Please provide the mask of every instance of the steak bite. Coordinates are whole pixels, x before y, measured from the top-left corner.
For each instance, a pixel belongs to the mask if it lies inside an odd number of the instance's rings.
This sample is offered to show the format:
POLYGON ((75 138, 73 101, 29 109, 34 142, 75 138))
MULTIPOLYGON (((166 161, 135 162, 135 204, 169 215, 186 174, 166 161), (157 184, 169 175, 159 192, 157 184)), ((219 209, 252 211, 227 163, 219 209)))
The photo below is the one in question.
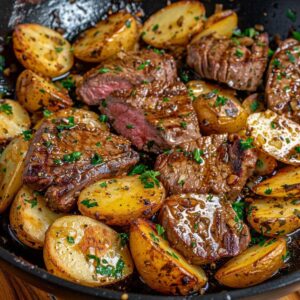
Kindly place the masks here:
MULTIPOLYGON (((255 91, 260 83, 267 65, 268 53, 268 35, 265 33, 255 37, 252 44, 251 49, 238 40, 226 39, 219 39, 212 36, 205 36, 195 43, 188 45, 187 50, 187 64, 197 72, 201 77, 214 80, 225 83, 233 89, 251 91, 255 91)), ((253 41, 250 39, 246 39, 247 43, 253 41)))
POLYGON ((150 93, 148 89, 142 86, 136 89, 134 95, 114 96, 109 96, 100 107, 101 112, 108 116, 112 125, 117 132, 131 141, 138 149, 147 151, 158 152, 161 150, 169 149, 179 144, 194 140, 200 137, 198 121, 190 99, 184 84, 178 83, 170 88, 166 92, 150 93))
POLYGON ((155 169, 160 172, 160 179, 167 190, 169 194, 192 193, 198 193, 202 194, 211 193, 218 195, 225 194, 230 200, 234 200, 240 192, 245 184, 249 176, 251 176, 255 168, 257 158, 255 150, 251 149, 243 150, 243 146, 239 137, 235 135, 220 134, 203 137, 195 141, 183 144, 167 153, 159 155, 156 161, 155 169))
POLYGON ((139 159, 139 155, 130 148, 130 143, 127 139, 112 134, 99 128, 91 128, 84 124, 74 124, 74 118, 70 117, 68 118, 56 119, 51 122, 47 120, 42 123, 31 142, 25 161, 25 167, 23 175, 23 182, 36 190, 45 192, 46 201, 51 209, 62 212, 68 212, 74 207, 78 193, 86 186, 100 179, 123 174, 127 172, 139 159))
POLYGON ((244 251, 247 247, 250 241, 250 235, 248 227, 240 220, 232 208, 230 202, 212 194, 182 194, 172 196, 165 201, 160 213, 160 221, 166 232, 167 239, 175 249, 177 249, 191 264, 204 264, 213 262, 225 257, 230 257, 235 256, 244 251))
POLYGON ((287 39, 280 44, 273 57, 270 63, 267 80, 266 89, 266 96, 269 108, 279 114, 283 114, 297 122, 300 123, 300 50, 300 42, 294 39, 287 39))
POLYGON ((117 57, 107 60, 99 66, 91 70, 85 74, 82 81, 77 88, 77 93, 84 102, 89 105, 99 105, 102 100, 113 93, 122 94, 122 92, 130 91, 139 85, 147 83, 147 89, 163 90, 177 81, 177 73, 175 60, 169 55, 158 51, 150 50, 144 50, 136 53, 119 53, 117 57))

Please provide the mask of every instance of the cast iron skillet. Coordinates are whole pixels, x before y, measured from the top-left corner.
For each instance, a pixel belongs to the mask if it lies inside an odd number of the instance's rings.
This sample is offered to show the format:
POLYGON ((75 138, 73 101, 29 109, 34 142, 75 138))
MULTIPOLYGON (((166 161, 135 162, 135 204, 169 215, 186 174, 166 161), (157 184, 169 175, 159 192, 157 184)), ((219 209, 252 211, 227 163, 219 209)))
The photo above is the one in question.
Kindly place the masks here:
MULTIPOLYGON (((14 25, 18 23, 35 22, 54 28, 61 28, 65 30, 65 36, 71 40, 80 32, 102 18, 109 11, 116 11, 124 8, 133 12, 143 10, 146 17, 165 5, 167 1, 155 0, 134 1, 88 0, 0 0, 0 43, 4 41, 4 37, 12 31, 14 25)), ((85 287, 63 280, 48 273, 41 267, 41 254, 18 246, 16 241, 12 241, 11 236, 8 240, 9 230, 5 216, 0 216, 0 221, 2 225, 0 229, 0 267, 6 271, 17 275, 26 281, 55 295, 68 299, 120 299, 123 292, 103 288, 99 289, 85 287), (28 260, 34 263, 39 265, 32 265, 28 260)), ((282 38, 286 38, 291 29, 300 30, 300 9, 299 0, 243 0, 235 1, 217 0, 202 0, 208 10, 208 15, 212 13, 215 3, 223 3, 226 8, 231 8, 238 11, 240 28, 250 27, 256 24, 262 24, 270 34, 279 34, 282 38), (297 12, 298 17, 296 22, 291 22, 286 16, 287 9, 292 9, 297 12)), ((195 295, 187 298, 195 299, 210 300, 251 299, 275 299, 300 288, 300 265, 296 263, 293 267, 276 277, 262 284, 249 288, 207 294, 203 296, 195 295)), ((170 299, 181 299, 185 297, 170 297, 153 295, 148 289, 141 293, 129 293, 129 299, 139 300, 170 299)), ((6 95, 13 96, 13 84, 0 77, 0 93, 4 86, 7 90, 6 95)), ((299 257, 299 253, 295 253, 295 258, 299 257)))

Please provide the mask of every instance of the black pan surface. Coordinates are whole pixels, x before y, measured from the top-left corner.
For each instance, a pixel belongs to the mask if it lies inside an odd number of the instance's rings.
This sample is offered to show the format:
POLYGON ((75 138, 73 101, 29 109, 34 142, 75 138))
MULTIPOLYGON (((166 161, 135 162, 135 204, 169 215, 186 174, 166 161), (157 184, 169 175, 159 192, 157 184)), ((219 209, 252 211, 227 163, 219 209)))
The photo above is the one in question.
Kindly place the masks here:
MULTIPOLYGON (((39 23, 52 28, 63 30, 65 36, 70 40, 74 39, 78 33, 87 28, 106 16, 108 12, 124 9, 134 13, 143 13, 142 19, 146 19, 151 14, 167 4, 167 1, 155 0, 136 1, 96 0, 0 0, 0 51, 4 44, 5 53, 12 53, 10 47, 6 45, 13 27, 19 23, 39 23)), ((120 299, 123 292, 121 287, 109 289, 105 288, 101 289, 84 287, 58 278, 46 272, 43 268, 41 253, 26 248, 18 243, 11 232, 7 223, 7 216, 3 214, 0 218, 0 268, 17 275, 30 283, 65 299, 120 299)), ((208 16, 212 13, 216 3, 223 3, 224 7, 233 9, 238 12, 240 29, 252 27, 256 24, 262 24, 267 32, 273 35, 278 34, 282 38, 286 38, 292 30, 300 30, 300 0, 236 0, 203 0, 208 16), (292 22, 286 15, 288 9, 292 9, 298 16, 296 22, 292 22)), ((299 263, 300 251, 299 243, 295 241, 292 253, 292 264, 282 272, 266 282, 251 288, 232 290, 221 290, 210 287, 207 294, 203 296, 193 295, 186 298, 207 300, 254 299, 276 299, 300 288, 300 268, 299 263)), ((181 299, 185 297, 170 297, 156 295, 139 280, 137 284, 129 283, 130 289, 126 291, 129 295, 129 299, 142 300, 163 299, 169 300, 174 299, 181 299)), ((14 92, 14 82, 5 78, 0 73, 0 95, 13 98, 14 92)), ((8 55, 8 63, 14 60, 14 56, 8 55)), ((300 235, 298 231, 294 239, 299 241, 300 235)))

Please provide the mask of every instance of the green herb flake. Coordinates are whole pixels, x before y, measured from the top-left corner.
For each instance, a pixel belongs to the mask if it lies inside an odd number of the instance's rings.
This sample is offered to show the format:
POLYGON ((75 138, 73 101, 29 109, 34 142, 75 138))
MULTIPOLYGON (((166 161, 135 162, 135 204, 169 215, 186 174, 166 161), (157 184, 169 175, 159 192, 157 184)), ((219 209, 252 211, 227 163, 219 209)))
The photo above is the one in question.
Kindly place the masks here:
POLYGON ((170 100, 170 98, 166 97, 165 97, 161 100, 164 102, 169 102, 170 100))
POLYGON ((106 68, 101 68, 97 71, 101 74, 104 74, 110 72, 110 69, 106 68))
POLYGON ((102 163, 103 163, 103 158, 97 153, 95 153, 91 159, 91 164, 94 165, 98 165, 102 163))
POLYGON ((215 100, 215 105, 216 107, 220 106, 224 106, 227 102, 228 100, 229 99, 223 96, 219 96, 218 94, 216 101, 215 100))
POLYGON ((296 62, 296 58, 295 57, 291 52, 292 51, 287 50, 286 53, 290 62, 295 63, 296 62))
POLYGON ((164 236, 165 233, 165 229, 160 224, 156 224, 155 226, 158 234, 160 236, 164 236))
POLYGON ((43 116, 47 118, 51 116, 52 114, 52 112, 46 109, 46 110, 43 111, 43 116))
POLYGON ((90 208, 98 206, 98 203, 95 201, 90 200, 92 199, 85 199, 80 202, 80 203, 88 208, 90 208))
POLYGON ((198 148, 195 148, 193 151, 193 159, 199 164, 203 163, 203 158, 201 157, 204 153, 202 152, 204 151, 198 148))
POLYGON ((300 41, 300 32, 296 31, 293 31, 292 34, 293 38, 299 41, 300 41))
POLYGON ((235 53, 235 56, 239 58, 243 57, 244 56, 244 52, 242 50, 238 49, 237 49, 235 53))
POLYGON ((71 89, 75 88, 75 80, 72 79, 72 77, 67 77, 67 78, 60 81, 63 87, 64 88, 70 91, 71 89))
POLYGON ((155 32, 158 30, 159 26, 159 24, 155 24, 152 28, 152 31, 155 32))
POLYGON ((56 47, 55 50, 57 53, 61 53, 63 51, 63 47, 56 47))
POLYGON ((108 116, 104 114, 103 114, 99 116, 99 121, 102 123, 106 123, 108 120, 108 116))
POLYGON ((135 128, 134 125, 130 124, 127 124, 126 127, 128 129, 134 129, 135 128))
POLYGON ((184 129, 187 129, 187 123, 185 122, 180 122, 180 126, 184 129))
POLYGON ((269 195, 272 193, 272 189, 271 188, 267 188, 264 192, 264 194, 269 195))
POLYGON ((70 163, 76 162, 76 161, 80 160, 80 159, 82 155, 82 153, 78 151, 74 151, 76 152, 73 152, 69 154, 65 154, 63 157, 63 161, 70 163))
POLYGON ((253 143, 253 138, 248 138, 245 140, 241 139, 240 142, 241 148, 242 150, 246 150, 249 149, 254 148, 253 143))
POLYGON ((150 65, 151 61, 149 60, 147 60, 143 62, 137 67, 137 70, 143 70, 150 65))
POLYGON ((74 238, 70 236, 67 236, 67 242, 70 244, 74 244, 75 242, 74 238))
POLYGON ((0 106, 0 112, 2 112, 8 115, 12 115, 13 114, 12 107, 10 104, 6 103, 1 103, 0 106))
POLYGON ((4 71, 5 67, 5 57, 2 55, 0 55, 0 72, 2 73, 4 71))
POLYGON ((64 119, 63 123, 60 124, 55 127, 60 131, 72 129, 75 125, 74 116, 71 116, 66 118, 66 122, 64 119))
POLYGON ((289 8, 286 12, 286 17, 293 22, 296 22, 297 16, 295 11, 289 8))
POLYGON ((300 146, 297 146, 294 148, 296 153, 300 153, 300 146))
POLYGON ((31 139, 33 135, 31 131, 32 130, 25 130, 21 133, 23 134, 23 139, 26 141, 32 140, 31 139))
POLYGON ((152 240, 155 244, 159 244, 159 240, 160 241, 158 237, 156 236, 154 232, 150 232, 149 234, 152 240))
POLYGON ((145 172, 148 168, 146 165, 142 164, 139 164, 135 166, 129 171, 128 175, 130 176, 139 174, 140 175, 145 172))
POLYGON ((244 218, 246 203, 243 201, 237 201, 233 203, 232 202, 232 207, 236 213, 238 217, 239 220, 243 220, 244 218))
POLYGON ((154 188, 154 186, 160 187, 160 183, 158 179, 157 178, 160 174, 160 172, 151 170, 147 170, 149 171, 146 171, 139 176, 139 178, 144 186, 144 188, 154 188))
POLYGON ((32 198, 34 199, 24 199, 25 202, 30 204, 31 206, 29 207, 34 208, 36 206, 37 206, 38 203, 37 198, 32 198))
POLYGON ((272 57, 274 54, 274 50, 273 50, 269 48, 268 51, 268 57, 272 57))
POLYGON ((132 27, 131 26, 131 21, 129 18, 127 21, 126 19, 125 26, 128 28, 132 27))
POLYGON ((256 100, 255 100, 250 104, 250 108, 252 112, 255 112, 259 107, 259 102, 256 100))
POLYGON ((180 258, 172 251, 166 251, 167 254, 174 258, 178 260, 180 258))
POLYGON ((107 183, 105 182, 103 182, 99 184, 100 187, 105 188, 107 187, 107 183))
POLYGON ((272 65, 277 68, 281 67, 281 63, 280 63, 279 59, 276 58, 272 61, 272 65))
POLYGON ((129 237, 127 233, 119 233, 118 236, 120 240, 121 247, 125 247, 129 239, 129 237))
POLYGON ((256 163, 256 167, 261 169, 262 168, 264 167, 264 162, 260 159, 258 159, 256 163))

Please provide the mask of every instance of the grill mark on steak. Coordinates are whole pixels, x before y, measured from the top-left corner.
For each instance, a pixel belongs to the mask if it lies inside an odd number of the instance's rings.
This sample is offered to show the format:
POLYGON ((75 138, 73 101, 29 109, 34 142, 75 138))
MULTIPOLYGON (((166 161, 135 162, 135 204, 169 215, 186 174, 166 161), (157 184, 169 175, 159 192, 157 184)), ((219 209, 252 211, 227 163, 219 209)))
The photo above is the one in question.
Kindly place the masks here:
POLYGON ((226 194, 232 201, 236 198, 242 189, 249 177, 254 171, 257 158, 255 150, 251 149, 246 150, 242 150, 240 144, 240 138, 236 135, 221 134, 202 137, 195 141, 183 144, 168 153, 159 155, 155 164, 155 169, 160 172, 160 179, 169 193, 169 194, 192 193, 211 193, 219 195, 226 194), (202 153, 200 159, 195 155, 202 153), (194 159, 197 158, 198 162, 194 159))
POLYGON ((269 65, 266 89, 266 95, 268 107, 276 113, 285 115, 286 117, 290 118, 299 123, 300 123, 300 42, 293 39, 287 39, 280 44, 273 57, 269 65))
POLYGON ((209 194, 181 194, 172 196, 166 199, 159 216, 160 221, 166 232, 167 238, 171 245, 180 252, 191 264, 204 264, 213 262, 225 257, 230 257, 235 256, 244 251, 247 247, 250 241, 250 235, 248 227, 239 219, 228 201, 217 196, 209 194))
POLYGON ((130 142, 126 139, 101 130, 100 128, 91 128, 83 124, 75 124, 72 128, 60 131, 57 126, 64 124, 68 124, 65 119, 55 119, 54 122, 44 121, 37 131, 30 145, 25 161, 25 167, 23 175, 23 182, 38 191, 44 191, 48 205, 53 210, 63 212, 67 212, 71 210, 76 203, 76 197, 81 190, 86 186, 100 179, 120 175, 127 172, 139 159, 139 155, 130 148, 130 142), (64 155, 69 155, 75 152, 81 152, 80 158, 74 160, 65 158, 64 155), (92 163, 92 159, 96 154, 99 164, 92 163))
POLYGON ((119 94, 130 91, 142 84, 146 82, 149 83, 144 88, 151 90, 163 90, 177 81, 177 73, 175 60, 169 54, 160 54, 156 53, 152 50, 144 50, 136 53, 119 53, 116 58, 112 58, 104 62, 99 66, 91 70, 85 74, 82 81, 77 88, 77 93, 84 102, 89 105, 99 105, 103 99, 114 93, 119 94))
POLYGON ((109 117, 112 125, 117 132, 131 141, 138 149, 157 153, 162 150, 169 149, 182 143, 191 141, 200 137, 199 127, 196 115, 186 89, 185 85, 178 82, 175 86, 169 87, 166 92, 149 90, 143 85, 136 89, 134 95, 112 96, 108 97, 105 101, 105 105, 100 105, 100 110, 109 117))
POLYGON ((198 42, 188 45, 187 50, 187 63, 192 69, 193 67, 201 77, 218 81, 226 84, 235 89, 240 90, 255 91, 260 83, 267 65, 268 51, 268 35, 266 33, 256 36, 250 50, 244 44, 237 45, 232 39, 218 39, 212 36, 212 35, 201 38, 198 42))

